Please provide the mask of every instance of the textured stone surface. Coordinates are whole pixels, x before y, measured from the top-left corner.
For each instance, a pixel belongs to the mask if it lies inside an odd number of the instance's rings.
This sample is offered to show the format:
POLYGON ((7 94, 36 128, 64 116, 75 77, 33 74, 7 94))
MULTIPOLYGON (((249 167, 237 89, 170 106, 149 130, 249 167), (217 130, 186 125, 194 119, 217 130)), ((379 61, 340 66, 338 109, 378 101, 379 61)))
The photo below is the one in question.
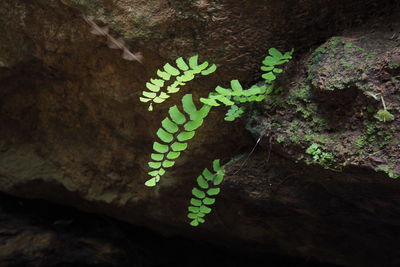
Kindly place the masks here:
MULTIPOLYGON (((296 180, 301 183, 286 195, 278 199, 273 213, 270 206, 261 205, 270 198, 268 194, 251 193, 253 188, 269 191, 267 167, 248 167, 242 180, 231 175, 223 189, 225 193, 219 201, 216 214, 211 215, 205 228, 195 231, 187 226, 186 209, 194 179, 215 157, 228 161, 232 156, 251 149, 253 142, 240 124, 223 124, 223 110, 215 110, 190 144, 190 148, 170 171, 155 190, 144 187, 147 169, 146 165, 156 131, 169 106, 179 102, 180 95, 171 99, 150 114, 138 99, 145 83, 164 62, 198 53, 221 68, 214 74, 196 81, 183 90, 198 96, 204 96, 217 85, 227 85, 230 79, 239 78, 249 85, 258 75, 259 63, 269 47, 284 49, 296 48, 299 56, 344 29, 361 25, 365 20, 377 17, 378 30, 382 30, 382 25, 397 38, 398 27, 383 20, 396 13, 397 1, 280 1, 132 1, 68 1, 73 7, 57 1, 37 1, 33 2, 4 0, 0 4, 0 90, 0 191, 31 198, 43 198, 94 212, 107 214, 131 223, 140 224, 170 234, 178 233, 223 242, 233 241, 255 243, 260 250, 272 250, 332 262, 357 266, 379 266, 363 254, 347 254, 337 249, 341 246, 331 228, 343 224, 343 231, 354 252, 360 244, 351 233, 357 226, 356 221, 373 225, 374 229, 391 224, 398 225, 398 214, 395 208, 378 197, 389 191, 392 195, 399 184, 368 172, 358 178, 360 187, 372 179, 380 179, 376 183, 382 190, 367 187, 363 193, 376 195, 376 202, 383 201, 384 214, 390 214, 393 208, 393 221, 387 218, 375 223, 378 215, 362 212, 364 198, 358 202, 353 221, 345 222, 348 214, 342 216, 339 207, 336 214, 339 219, 332 226, 308 205, 317 199, 318 189, 308 193, 308 184, 321 188, 320 178, 307 172, 296 180), (118 51, 108 49, 103 39, 90 34, 90 30, 81 17, 81 13, 91 16, 101 25, 109 25, 112 35, 123 37, 133 52, 140 51, 145 56, 144 65, 122 60, 118 51), (297 228, 293 218, 315 225, 315 231, 305 223, 297 228), (277 214, 287 219, 286 223, 275 219, 277 214), (297 212, 295 205, 301 206, 302 212, 297 212), (286 232, 293 238, 285 241, 286 232), (305 203, 301 201, 304 196, 310 197, 305 203), (314 238, 314 234, 321 234, 322 238, 314 238), (321 245, 326 238, 329 245, 321 245)), ((381 256, 387 250, 380 244, 384 236, 377 233, 363 237, 370 242, 376 238, 381 241, 363 248, 370 257, 376 248, 381 256)), ((352 181, 345 175, 334 177, 343 183, 340 187, 327 187, 326 191, 349 197, 353 192, 342 193, 352 181)), ((391 227, 387 233, 391 243, 398 233, 391 227)), ((285 155, 292 153, 289 149, 278 147, 275 152, 285 155)), ((327 206, 332 201, 321 195, 321 202, 327 206)), ((329 180, 331 172, 317 173, 329 180)), ((365 235, 368 229, 360 228, 360 235, 365 235)), ((374 29, 373 24, 360 31, 374 29)), ((298 66, 306 68, 300 59, 298 66)), ((386 264, 396 264, 395 258, 386 264)))

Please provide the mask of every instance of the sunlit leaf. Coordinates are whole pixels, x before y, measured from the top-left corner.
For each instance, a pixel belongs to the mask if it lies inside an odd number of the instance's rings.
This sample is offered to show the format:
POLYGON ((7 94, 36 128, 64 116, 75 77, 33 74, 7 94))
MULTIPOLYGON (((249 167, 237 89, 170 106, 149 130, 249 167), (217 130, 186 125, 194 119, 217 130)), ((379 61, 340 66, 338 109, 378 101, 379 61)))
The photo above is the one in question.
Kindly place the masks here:
POLYGON ((197 188, 193 188, 192 190, 192 194, 196 197, 200 199, 203 199, 206 195, 205 193, 197 188))
POLYGON ((152 98, 156 97, 157 94, 152 92, 143 91, 142 93, 143 95, 144 96, 148 98, 152 98))
POLYGON ((207 197, 203 199, 202 202, 206 205, 213 205, 215 203, 215 199, 213 198, 209 198, 207 197))
POLYGON ((161 71, 162 70, 158 70, 157 73, 158 76, 164 80, 169 80, 171 76, 169 73, 161 71))
POLYGON ((202 201, 198 199, 192 198, 190 201, 191 205, 199 207, 202 205, 202 201))
POLYGON ((157 92, 160 91, 160 87, 156 85, 149 82, 148 83, 147 81, 146 86, 149 90, 153 92, 157 92))
POLYGON ((164 154, 158 154, 152 153, 151 155, 151 159, 155 161, 162 161, 164 157, 164 154))
POLYGON ((190 68, 189 67, 186 63, 182 57, 181 57, 177 59, 176 58, 176 63, 179 69, 184 70, 182 71, 186 71, 190 68))
POLYGON ((169 109, 169 114, 173 121, 178 124, 182 124, 185 123, 186 119, 183 113, 180 112, 176 105, 169 109))
POLYGON ((189 64, 190 68, 195 69, 198 65, 198 55, 196 55, 189 58, 189 64))
POLYGON ((164 145, 157 142, 154 142, 153 145, 153 149, 157 152, 162 153, 166 153, 169 149, 168 150, 168 145, 164 145))
POLYGON ((176 76, 180 74, 180 71, 179 70, 168 63, 167 62, 164 66, 164 70, 171 75, 176 76))
POLYGON ((181 153, 179 152, 169 152, 166 157, 171 160, 176 159, 180 156, 181 153))
POLYGON ((180 133, 177 137, 178 141, 182 142, 185 141, 186 141, 194 137, 195 133, 194 131, 190 132, 185 132, 187 131, 180 133))
POLYGON ((202 71, 201 74, 204 75, 208 75, 216 71, 217 67, 214 63, 213 65, 212 65, 207 69, 202 71))
POLYGON ((211 181, 213 180, 213 176, 215 176, 206 168, 205 168, 202 173, 202 175, 207 179, 205 180, 211 181))
POLYGON ((187 148, 187 144, 186 143, 174 142, 171 146, 172 150, 176 152, 183 151, 187 148))
POLYGON ((166 160, 162 162, 162 166, 165 168, 173 167, 172 166, 176 163, 173 161, 166 160))
POLYGON ((163 142, 168 143, 172 141, 174 139, 172 134, 169 133, 162 128, 159 128, 159 129, 156 134, 157 134, 157 135, 163 142))
POLYGON ((219 106, 219 102, 218 104, 214 99, 206 98, 200 98, 200 101, 205 104, 211 106, 219 106))
POLYGON ((200 207, 200 212, 205 214, 209 214, 211 211, 212 210, 208 207, 204 205, 203 205, 201 206, 200 207))
POLYGON ((200 188, 201 187, 203 189, 207 189, 209 188, 209 184, 208 183, 204 178, 204 177, 200 175, 199 177, 198 175, 197 182, 200 188))
POLYGON ((207 194, 211 196, 219 194, 220 190, 220 188, 212 188, 208 190, 207 189, 207 194))
POLYGON ((150 168, 157 169, 161 167, 161 162, 148 162, 148 165, 150 168))
POLYGON ((148 102, 152 99, 141 97, 139 98, 141 102, 148 102))
POLYGON ((176 133, 178 130, 179 129, 178 126, 167 117, 167 118, 164 119, 161 123, 164 129, 168 131, 170 133, 176 133))

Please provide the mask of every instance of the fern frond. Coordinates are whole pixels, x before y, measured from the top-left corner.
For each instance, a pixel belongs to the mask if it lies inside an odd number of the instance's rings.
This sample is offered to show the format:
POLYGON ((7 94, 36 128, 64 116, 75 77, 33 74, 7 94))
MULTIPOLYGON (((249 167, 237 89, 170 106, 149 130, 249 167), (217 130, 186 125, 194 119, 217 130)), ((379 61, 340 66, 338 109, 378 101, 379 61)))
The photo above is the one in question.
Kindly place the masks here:
POLYGON ((288 62, 292 57, 294 50, 289 51, 284 54, 283 54, 275 48, 268 49, 269 55, 265 57, 263 61, 263 65, 260 69, 265 72, 262 76, 266 81, 268 83, 272 83, 276 78, 276 74, 282 73, 284 71, 280 68, 279 68, 275 66, 281 65, 288 62))
POLYGON ((162 71, 161 69, 157 70, 157 74, 158 78, 152 79, 146 83, 146 86, 149 91, 143 91, 143 96, 139 97, 141 102, 150 102, 148 110, 152 112, 154 103, 161 103, 170 97, 170 93, 171 94, 179 92, 180 88, 185 85, 196 77, 196 75, 208 75, 216 71, 217 67, 215 64, 209 66, 209 63, 206 61, 198 65, 198 56, 196 55, 189 58, 188 63, 181 57, 175 60, 176 67, 168 63, 164 65, 162 71), (166 92, 162 90, 165 86, 167 82, 171 83, 166 87, 166 92))
POLYGON ((245 111, 245 107, 239 107, 235 105, 232 105, 229 110, 228 110, 224 119, 226 121, 233 121, 240 117, 244 112, 245 111))
POLYGON ((209 94, 208 98, 200 98, 200 101, 205 104, 212 106, 218 106, 222 104, 226 106, 231 106, 235 104, 235 103, 254 102, 254 101, 259 102, 265 99, 268 87, 266 85, 259 87, 261 86, 253 85, 250 89, 244 90, 242 86, 238 80, 231 80, 231 88, 226 89, 219 86, 215 87, 215 91, 209 94))
POLYGON ((215 196, 219 194, 220 190, 218 186, 222 183, 224 176, 224 169, 220 165, 220 160, 213 160, 213 167, 214 173, 211 173, 206 167, 203 171, 201 175, 197 177, 197 183, 198 187, 194 187, 192 190, 192 194, 193 196, 190 201, 190 205, 188 208, 188 218, 191 219, 190 226, 197 226, 201 223, 205 222, 204 216, 209 213, 213 210, 209 207, 215 203, 215 196))
POLYGON ((148 166, 152 169, 148 174, 152 177, 144 184, 150 187, 154 186, 159 182, 161 177, 165 174, 167 168, 169 168, 173 166, 180 155, 188 146, 187 142, 194 137, 196 131, 203 123, 204 119, 208 114, 211 107, 207 105, 203 105, 200 109, 197 109, 192 98, 192 94, 186 94, 182 99, 182 111, 175 105, 168 110, 169 115, 161 123, 162 127, 158 129, 157 134, 159 142, 153 142, 153 147, 154 153, 150 155, 152 161, 148 162, 148 166))

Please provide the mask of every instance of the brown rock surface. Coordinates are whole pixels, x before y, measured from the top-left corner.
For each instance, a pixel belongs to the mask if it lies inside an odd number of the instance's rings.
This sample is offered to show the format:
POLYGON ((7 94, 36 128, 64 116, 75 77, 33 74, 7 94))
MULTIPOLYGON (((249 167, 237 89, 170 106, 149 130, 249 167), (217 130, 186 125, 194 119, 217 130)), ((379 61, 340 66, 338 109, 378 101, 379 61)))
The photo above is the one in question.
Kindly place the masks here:
POLYGON ((377 266, 387 252, 392 257, 384 263, 389 267, 399 264, 394 251, 383 243, 394 244, 399 236, 395 226, 399 227, 398 184, 372 172, 352 171, 341 174, 311 169, 299 173, 297 167, 289 167, 277 157, 273 157, 272 165, 258 166, 265 163, 263 152, 241 171, 242 176, 232 175, 228 177, 216 210, 203 229, 195 231, 187 226, 186 207, 195 176, 216 157, 228 160, 241 152, 250 150, 253 142, 240 124, 223 124, 223 110, 213 111, 185 154, 169 172, 156 189, 145 188, 143 184, 146 179, 146 165, 156 131, 169 106, 179 102, 179 97, 173 98, 150 113, 138 98, 146 82, 165 61, 171 61, 177 57, 198 54, 220 66, 218 73, 197 80, 184 90, 198 96, 204 96, 218 84, 224 85, 234 78, 241 78, 249 85, 258 75, 259 63, 269 47, 284 49, 294 47, 301 53, 345 29, 359 25, 368 19, 378 18, 377 23, 384 26, 385 18, 397 13, 398 1, 312 1, 203 1, 72 1, 77 8, 71 8, 58 1, 19 1, 3 0, 0 4, 0 102, 0 191, 28 198, 40 198, 73 206, 93 212, 107 214, 131 223, 143 225, 170 234, 178 233, 221 242, 232 240, 254 244, 257 248, 314 258, 324 261, 357 266, 377 266), (133 51, 141 51, 145 59, 144 65, 122 60, 118 51, 108 49, 102 39, 92 35, 79 13, 93 17, 100 24, 108 24, 113 35, 123 37, 133 51), (273 176, 278 180, 272 182, 280 194, 271 197, 269 181, 273 176), (268 173, 271 167, 288 171, 276 176, 268 173), (335 234, 332 229, 341 229, 342 234, 335 234), (342 239, 349 243, 346 247, 341 244, 342 239), (348 198, 360 194, 360 199, 348 198))

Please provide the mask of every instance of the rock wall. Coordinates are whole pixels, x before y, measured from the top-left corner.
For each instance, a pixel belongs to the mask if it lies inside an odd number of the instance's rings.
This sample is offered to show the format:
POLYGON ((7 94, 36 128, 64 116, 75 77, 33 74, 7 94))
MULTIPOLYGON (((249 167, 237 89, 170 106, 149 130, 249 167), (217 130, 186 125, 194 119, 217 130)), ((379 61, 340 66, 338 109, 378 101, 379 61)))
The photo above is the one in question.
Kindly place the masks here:
MULTIPOLYGON (((252 244, 259 250, 277 251, 335 263, 357 266, 378 266, 384 253, 392 255, 386 266, 399 264, 394 252, 382 245, 386 239, 390 243, 397 239, 398 213, 396 205, 398 183, 372 171, 361 172, 361 168, 379 169, 379 164, 395 175, 398 171, 398 92, 397 67, 388 69, 392 55, 398 56, 398 1, 241 1, 85 1, 37 1, 33 2, 4 0, 0 5, 0 74, 0 191, 28 198, 40 198, 77 207, 92 212, 104 214, 170 234, 180 234, 214 241, 252 244), (150 114, 138 99, 146 81, 167 61, 196 54, 218 65, 219 69, 215 74, 197 80, 183 90, 197 97, 205 95, 217 85, 227 85, 231 79, 238 78, 248 85, 257 80, 260 62, 269 46, 284 50, 296 48, 297 57, 281 82, 294 96, 288 108, 285 103, 272 110, 268 101, 262 109, 269 115, 260 114, 248 125, 256 138, 270 130, 263 138, 265 151, 247 161, 239 177, 236 169, 232 169, 222 189, 224 193, 204 228, 195 231, 187 225, 186 210, 195 176, 216 157, 227 161, 237 154, 250 151, 254 141, 241 123, 229 124, 223 122, 224 109, 213 111, 185 154, 155 190, 144 187, 147 170, 146 165, 156 131, 168 108, 179 101, 180 95, 161 105, 150 114), (329 85, 339 92, 341 84, 350 95, 339 93, 340 99, 354 98, 354 87, 362 77, 350 72, 338 72, 338 67, 362 69, 369 66, 359 65, 352 67, 348 61, 333 65, 328 47, 317 63, 309 67, 306 57, 316 58, 321 51, 308 55, 309 51, 332 36, 342 34, 344 29, 353 29, 352 35, 340 39, 340 50, 349 44, 377 53, 384 52, 385 56, 374 58, 379 64, 370 70, 375 76, 368 78, 366 84, 373 84, 371 94, 379 93, 377 88, 385 82, 382 92, 396 118, 389 133, 377 137, 377 142, 367 149, 385 151, 387 155, 364 158, 364 153, 354 153, 348 143, 337 155, 335 163, 354 166, 356 175, 350 169, 341 174, 291 164, 296 159, 330 168, 304 151, 315 142, 321 149, 335 149, 313 139, 326 137, 335 125, 324 126, 320 135, 315 138, 324 115, 313 110, 310 103, 296 95, 296 85, 312 75, 307 90, 321 96, 322 102, 333 98, 328 93, 329 85), (100 25, 108 25, 112 34, 123 38, 132 51, 141 51, 145 63, 123 61, 119 51, 109 49, 102 38, 92 35, 81 15, 92 17, 100 25), (285 132, 291 128, 302 129, 301 125, 291 125, 299 115, 303 128, 312 129, 312 133, 285 132), (363 34, 369 40, 387 40, 381 45, 377 44, 371 48, 362 41, 363 34), (359 254, 345 253, 340 237, 345 238, 349 249, 364 251, 359 254), (271 184, 286 194, 271 198, 271 184), (279 170, 292 166, 280 175, 270 174, 270 170, 279 170), (358 193, 366 197, 354 200, 347 197, 358 193), (303 117, 322 115, 318 122, 303 117), (378 36, 368 35, 372 29, 383 33, 378 36), (291 139, 290 135, 301 138, 300 145, 291 139), (343 234, 333 234, 332 228, 342 229, 343 234), (332 213, 335 220, 331 221, 323 212, 332 213), (311 206, 320 199, 321 209, 311 206), (267 126, 279 119, 282 125, 267 126), (352 80, 336 82, 337 77, 352 80), (307 142, 305 134, 314 134, 307 142), (389 230, 381 235, 381 227, 389 230), (345 213, 346 205, 353 206, 345 213), (347 221, 350 212, 354 219, 347 221)), ((343 128, 356 127, 350 138, 334 137, 351 144, 363 136, 364 120, 352 115, 343 128)), ((381 106, 360 93, 359 100, 353 108, 358 112, 364 112, 363 104, 370 102, 375 109, 381 106)), ((359 61, 360 52, 352 52, 350 59, 359 61)), ((330 54, 344 56, 341 50, 330 54)), ((337 108, 339 115, 347 106, 337 108)), ((278 96, 278 101, 287 101, 278 96)))

